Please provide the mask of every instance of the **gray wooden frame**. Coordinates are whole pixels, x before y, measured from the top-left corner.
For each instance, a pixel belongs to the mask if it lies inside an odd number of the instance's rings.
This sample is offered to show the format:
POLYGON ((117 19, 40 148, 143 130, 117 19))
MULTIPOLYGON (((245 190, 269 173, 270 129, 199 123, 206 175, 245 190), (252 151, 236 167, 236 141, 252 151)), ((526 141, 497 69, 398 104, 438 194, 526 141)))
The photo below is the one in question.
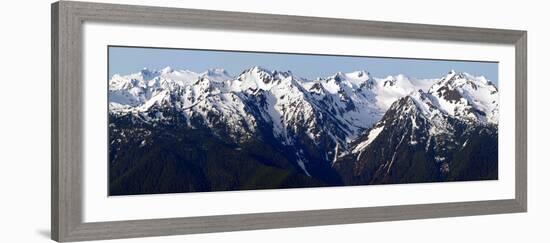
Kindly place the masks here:
POLYGON ((201 10, 62 1, 52 4, 52 40, 51 107, 52 112, 51 203, 51 237, 57 241, 76 241, 153 236, 307 226, 357 223, 396 220, 525 212, 527 208, 527 31, 446 26, 339 19, 201 10), (502 200, 373 207, 230 215, 85 223, 82 216, 83 133, 82 26, 85 21, 147 25, 178 26, 205 28, 353 36, 386 37, 405 39, 417 39, 506 44, 515 46, 516 125, 515 130, 515 198, 502 200))

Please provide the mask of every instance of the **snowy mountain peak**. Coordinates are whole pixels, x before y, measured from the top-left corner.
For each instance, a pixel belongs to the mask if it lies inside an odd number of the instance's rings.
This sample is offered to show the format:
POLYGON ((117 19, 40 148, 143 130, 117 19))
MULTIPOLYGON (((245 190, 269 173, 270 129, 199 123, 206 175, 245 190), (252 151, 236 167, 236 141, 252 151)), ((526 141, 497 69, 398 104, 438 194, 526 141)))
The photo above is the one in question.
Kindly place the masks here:
POLYGON ((358 78, 367 77, 371 76, 370 75, 370 73, 368 71, 364 70, 360 70, 356 71, 348 74, 351 76, 354 76, 358 78))
POLYGON ((231 85, 233 91, 238 91, 238 92, 246 90, 253 92, 255 92, 258 90, 269 90, 273 86, 272 82, 274 79, 272 72, 259 66, 255 66, 242 72, 237 78, 231 85))
POLYGON ((388 76, 384 81, 383 84, 384 87, 393 86, 395 86, 397 82, 397 79, 396 78, 392 76, 388 76))
POLYGON ((359 71, 355 71, 347 73, 342 72, 338 72, 326 79, 329 80, 334 80, 337 82, 350 82, 355 84, 359 84, 369 80, 371 79, 370 74, 368 71, 364 70, 357 70, 359 71))
POLYGON ((143 75, 149 75, 155 73, 155 71, 153 70, 148 69, 150 68, 145 67, 141 69, 140 73, 143 75))
POLYGON ((212 68, 200 74, 200 76, 207 77, 212 80, 218 82, 222 82, 228 80, 233 79, 233 76, 226 71, 225 69, 221 68, 212 68))
POLYGON ((393 103, 389 110, 397 112, 403 112, 407 113, 414 112, 414 113, 418 112, 429 117, 429 112, 430 108, 434 108, 430 98, 428 93, 427 93, 422 90, 415 90, 408 95, 393 103))
POLYGON ((163 74, 172 73, 174 71, 172 67, 168 66, 164 68, 161 70, 162 75, 163 74))
POLYGON ((286 71, 280 71, 274 70, 272 73, 272 75, 281 79, 287 78, 293 76, 293 74, 290 70, 286 71))
POLYGON ((300 78, 296 77, 289 71, 276 71, 278 70, 271 71, 261 67, 257 66, 246 70, 239 75, 237 79, 230 82, 231 90, 236 92, 247 91, 247 93, 255 93, 261 90, 266 91, 271 90, 275 87, 281 88, 295 86, 301 88, 304 80, 300 78))
POLYGON ((496 89, 496 87, 493 83, 488 80, 483 76, 474 76, 468 73, 464 72, 457 72, 452 69, 449 73, 437 82, 431 87, 430 92, 435 91, 443 87, 454 88, 461 87, 465 85, 470 85, 475 89, 479 86, 489 86, 493 88, 491 89, 496 89))
POLYGON ((326 94, 326 90, 320 82, 316 82, 312 84, 311 87, 309 87, 308 91, 312 93, 317 95, 324 96, 326 94))
POLYGON ((266 73, 271 74, 271 71, 267 69, 260 66, 254 66, 244 71, 243 73, 258 73, 258 74, 262 73, 266 73))
POLYGON ((258 78, 263 80, 263 81, 267 82, 267 79, 272 77, 273 75, 271 71, 266 69, 259 66, 255 66, 253 67, 248 69, 244 71, 239 75, 238 79, 242 81, 245 79, 252 77, 258 78))
POLYGON ((413 85, 409 78, 403 74, 399 74, 394 76, 390 75, 383 79, 382 80, 382 84, 380 84, 384 87, 389 87, 397 85, 402 86, 409 86, 413 85))
POLYGON ((141 76, 143 79, 144 80, 149 80, 157 76, 158 76, 158 72, 153 70, 151 70, 145 67, 140 72, 141 76))
POLYGON ((367 90, 371 89, 374 85, 374 80, 370 77, 370 73, 364 70, 357 71, 347 73, 338 72, 326 78, 321 78, 316 81, 321 82, 323 86, 329 93, 334 94, 338 93, 347 95, 349 96, 358 91, 360 92, 364 87, 367 90))
POLYGON ((431 87, 428 92, 437 102, 442 110, 448 114, 470 120, 486 123, 498 123, 499 110, 498 101, 499 97, 497 87, 484 77, 477 77, 467 73, 461 72, 456 72, 453 70, 431 87))
POLYGON ((331 78, 337 82, 339 83, 343 81, 344 80, 346 80, 346 75, 342 72, 338 72, 334 74, 331 78))
POLYGON ((209 74, 228 74, 228 73, 225 69, 221 68, 212 68, 208 69, 206 73, 209 74))
POLYGON ((417 100, 425 100, 428 95, 429 94, 421 89, 419 89, 411 92, 407 97, 410 97, 417 100))

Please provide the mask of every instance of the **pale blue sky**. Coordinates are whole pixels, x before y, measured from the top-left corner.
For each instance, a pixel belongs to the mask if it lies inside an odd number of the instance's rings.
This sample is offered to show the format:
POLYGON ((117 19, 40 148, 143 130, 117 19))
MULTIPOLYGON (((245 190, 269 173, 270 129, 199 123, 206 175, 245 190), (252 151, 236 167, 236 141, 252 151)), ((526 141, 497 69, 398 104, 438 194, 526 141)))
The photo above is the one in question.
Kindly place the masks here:
POLYGON ((403 74, 415 78, 440 78, 452 69, 458 72, 466 72, 478 76, 483 75, 498 86, 498 63, 494 62, 453 61, 441 60, 412 59, 394 58, 370 57, 341 56, 298 54, 288 54, 253 52, 225 51, 149 48, 123 47, 109 47, 109 77, 115 74, 128 74, 137 72, 145 67, 158 70, 170 65, 173 69, 184 69, 196 72, 203 72, 210 68, 223 68, 233 75, 238 75, 244 70, 254 66, 260 66, 270 70, 291 71, 296 75, 310 79, 329 76, 339 71, 344 72, 350 72, 358 70, 367 70, 375 77, 385 77, 389 75, 403 74))

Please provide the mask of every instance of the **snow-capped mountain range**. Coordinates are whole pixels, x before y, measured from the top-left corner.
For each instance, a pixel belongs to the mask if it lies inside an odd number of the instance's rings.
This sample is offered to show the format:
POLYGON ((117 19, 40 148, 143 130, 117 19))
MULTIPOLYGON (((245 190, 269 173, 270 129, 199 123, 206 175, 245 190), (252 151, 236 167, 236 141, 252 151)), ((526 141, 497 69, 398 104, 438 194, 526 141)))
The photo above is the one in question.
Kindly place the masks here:
MULTIPOLYGON (((126 75, 114 75, 109 81, 109 110, 111 118, 130 117, 133 122, 158 126, 179 124, 192 129, 207 129, 229 143, 242 144, 252 141, 269 141, 281 149, 291 148, 296 156, 291 158, 306 175, 315 177, 317 164, 326 164, 346 173, 358 175, 364 173, 366 153, 376 153, 375 149, 381 149, 381 135, 387 140, 385 145, 392 144, 396 151, 402 146, 424 146, 424 150, 433 153, 439 170, 446 171, 449 165, 447 149, 458 141, 475 127, 497 127, 499 110, 497 87, 485 78, 459 72, 451 71, 442 77, 433 79, 415 79, 400 75, 376 78, 364 70, 347 73, 338 72, 330 76, 309 80, 298 76, 289 71, 269 70, 256 66, 233 76, 223 69, 211 69, 201 73, 184 70, 176 70, 169 67, 159 70, 144 69, 137 73, 126 75), (349 168, 342 169, 347 163, 349 168)), ((388 181, 388 175, 396 158, 394 153, 394 158, 369 157, 370 160, 383 160, 382 167, 370 168, 380 174, 367 176, 369 181, 388 181)), ((148 141, 144 136, 138 140, 148 141)))

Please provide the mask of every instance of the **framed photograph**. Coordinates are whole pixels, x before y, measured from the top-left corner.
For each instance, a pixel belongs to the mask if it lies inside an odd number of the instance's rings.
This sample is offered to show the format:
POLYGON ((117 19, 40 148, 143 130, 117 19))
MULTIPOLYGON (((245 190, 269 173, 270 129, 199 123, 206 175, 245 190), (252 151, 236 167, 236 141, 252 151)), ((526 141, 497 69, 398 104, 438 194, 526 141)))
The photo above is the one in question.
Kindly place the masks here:
POLYGON ((172 8, 61 1, 52 5, 52 239, 59 241, 76 241, 353 223, 522 212, 527 212, 527 37, 526 31, 399 23, 172 8))

